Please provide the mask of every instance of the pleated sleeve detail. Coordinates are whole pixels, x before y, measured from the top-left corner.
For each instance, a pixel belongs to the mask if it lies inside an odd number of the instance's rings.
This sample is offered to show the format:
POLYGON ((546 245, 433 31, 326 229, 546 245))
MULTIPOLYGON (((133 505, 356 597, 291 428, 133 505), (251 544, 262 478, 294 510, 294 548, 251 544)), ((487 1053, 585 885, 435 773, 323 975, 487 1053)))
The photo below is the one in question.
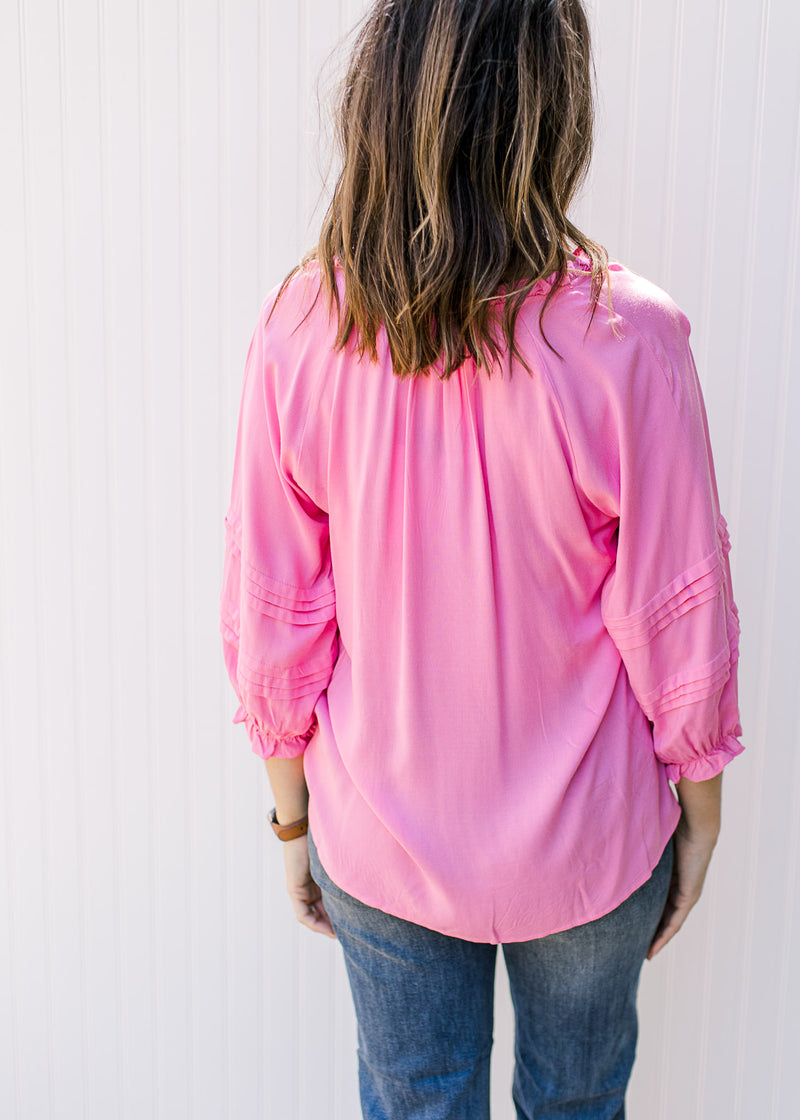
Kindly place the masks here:
POLYGON ((601 603, 604 624, 619 651, 634 694, 652 726, 654 751, 674 782, 684 777, 697 781, 712 777, 742 750, 738 703, 739 615, 733 597, 729 559, 731 547, 727 524, 720 510, 704 402, 688 341, 688 324, 676 313, 672 331, 661 329, 658 353, 643 339, 635 377, 616 411, 619 444, 617 558, 603 589, 601 603))
POLYGON ((315 707, 330 681, 338 650, 336 599, 330 555, 327 513, 317 507, 295 480, 303 436, 302 411, 286 405, 285 382, 291 382, 292 371, 281 370, 275 355, 264 340, 263 310, 248 354, 240 413, 230 505, 225 520, 225 559, 219 613, 226 669, 240 703, 232 722, 245 724, 253 751, 261 757, 293 757, 304 752, 316 729, 315 707))

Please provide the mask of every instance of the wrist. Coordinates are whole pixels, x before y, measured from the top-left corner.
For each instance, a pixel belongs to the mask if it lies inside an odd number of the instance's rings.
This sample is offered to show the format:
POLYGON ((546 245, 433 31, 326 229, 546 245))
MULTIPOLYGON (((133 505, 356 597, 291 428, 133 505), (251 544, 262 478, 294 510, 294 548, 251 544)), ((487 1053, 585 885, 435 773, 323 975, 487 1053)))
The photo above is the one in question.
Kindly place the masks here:
POLYGON ((307 818, 308 808, 308 803, 288 806, 277 801, 274 808, 275 820, 280 826, 285 827, 302 819, 307 818))
POLYGON ((694 819, 688 815, 684 809, 678 822, 676 832, 680 838, 688 843, 706 847, 710 845, 712 847, 716 845, 720 832, 720 821, 706 818, 694 819))

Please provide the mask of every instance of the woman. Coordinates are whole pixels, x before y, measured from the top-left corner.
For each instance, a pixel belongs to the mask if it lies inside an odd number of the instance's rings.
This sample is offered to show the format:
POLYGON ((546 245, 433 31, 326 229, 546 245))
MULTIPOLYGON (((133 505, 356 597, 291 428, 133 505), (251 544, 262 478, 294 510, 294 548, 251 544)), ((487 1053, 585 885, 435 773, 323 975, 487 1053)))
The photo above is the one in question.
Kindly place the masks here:
POLYGON ((519 1118, 622 1118, 637 1035, 636 994, 641 966, 674 936, 698 898, 719 830, 721 769, 741 751, 736 676, 738 623, 703 402, 688 342, 689 323, 667 294, 621 265, 571 223, 566 212, 589 161, 593 118, 589 32, 580 0, 383 0, 370 11, 355 48, 339 112, 344 165, 314 254, 264 301, 247 359, 230 508, 221 613, 226 663, 255 752, 266 759, 292 904, 301 923, 341 941, 358 1015, 361 1105, 366 1118, 487 1118, 495 946, 504 948, 516 1018, 515 1102, 519 1118))

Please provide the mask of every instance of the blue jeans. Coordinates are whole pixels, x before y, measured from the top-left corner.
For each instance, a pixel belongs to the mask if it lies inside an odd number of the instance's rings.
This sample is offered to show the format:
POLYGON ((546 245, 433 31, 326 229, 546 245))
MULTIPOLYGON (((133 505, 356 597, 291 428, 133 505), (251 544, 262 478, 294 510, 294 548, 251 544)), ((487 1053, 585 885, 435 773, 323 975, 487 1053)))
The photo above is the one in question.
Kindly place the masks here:
MULTIPOLYGON (((496 946, 450 937, 366 906, 334 885, 322 867, 313 841, 309 835, 311 869, 344 953, 358 1024, 359 1083, 364 1120, 488 1120, 496 946)), ((672 869, 673 843, 670 839, 650 879, 610 913, 592 922, 539 939, 502 945, 516 1021, 514 1097, 518 1120, 625 1120, 624 1098, 634 1061, 638 1028, 636 997, 641 968, 665 904, 672 869)))

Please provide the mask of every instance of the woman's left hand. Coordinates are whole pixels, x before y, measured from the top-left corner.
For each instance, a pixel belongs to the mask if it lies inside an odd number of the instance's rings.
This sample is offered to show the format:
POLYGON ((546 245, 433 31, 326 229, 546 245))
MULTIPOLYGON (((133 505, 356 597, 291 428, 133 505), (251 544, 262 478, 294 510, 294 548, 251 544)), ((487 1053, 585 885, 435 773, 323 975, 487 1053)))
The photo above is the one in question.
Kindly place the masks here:
POLYGON ((298 921, 313 931, 335 939, 336 935, 324 905, 320 888, 312 877, 310 869, 307 834, 283 843, 287 890, 294 911, 298 921))

